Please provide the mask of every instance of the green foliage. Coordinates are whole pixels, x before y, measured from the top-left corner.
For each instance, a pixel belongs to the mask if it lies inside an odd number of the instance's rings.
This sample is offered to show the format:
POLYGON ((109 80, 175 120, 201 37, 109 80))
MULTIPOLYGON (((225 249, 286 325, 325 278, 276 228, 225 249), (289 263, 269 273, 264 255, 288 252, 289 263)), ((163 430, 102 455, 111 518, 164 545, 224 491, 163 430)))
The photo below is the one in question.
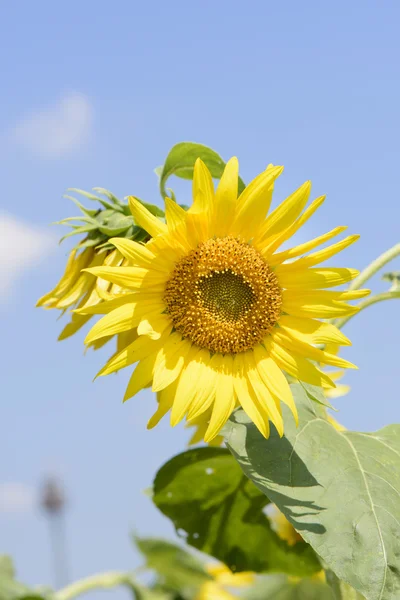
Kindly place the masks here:
POLYGON ((261 578, 244 596, 244 600, 336 600, 331 590, 327 584, 311 578, 307 578, 297 581, 290 578, 285 575, 279 574, 261 578))
MULTIPOLYGON (((204 145, 191 142, 181 142, 172 147, 162 168, 158 167, 156 171, 159 176, 160 193, 163 198, 167 195, 166 183, 171 174, 184 179, 193 179, 194 164, 199 157, 207 166, 213 178, 220 179, 226 164, 220 156, 212 149, 204 145)), ((238 187, 239 193, 246 187, 243 181, 239 176, 238 187)))
POLYGON ((276 504, 302 536, 308 542, 338 577, 351 585, 369 600, 397 600, 400 596, 400 501, 400 425, 392 425, 373 434, 353 432, 337 432, 322 416, 318 404, 312 403, 300 384, 292 384, 300 417, 298 429, 284 406, 285 436, 281 439, 274 430, 266 441, 242 411, 235 412, 225 430, 228 446, 249 478, 276 504))
MULTIPOLYGON (((84 239, 77 244, 76 248, 96 247, 97 250, 110 250, 114 248, 109 242, 109 238, 116 237, 128 238, 140 242, 148 241, 150 235, 135 223, 128 204, 120 201, 114 194, 103 188, 93 188, 98 193, 106 198, 75 188, 71 188, 68 190, 100 204, 101 208, 89 209, 82 205, 75 197, 66 194, 65 198, 72 200, 82 213, 75 217, 69 217, 57 222, 72 229, 61 238, 60 242, 72 236, 79 235, 85 235, 84 239)), ((165 215, 163 211, 158 206, 144 202, 137 198, 152 214, 163 220, 165 215)))
POLYGON ((333 594, 334 600, 365 600, 364 597, 350 586, 344 582, 339 580, 336 576, 332 571, 328 570, 326 573, 326 577, 327 581, 331 588, 333 594))
POLYGON ((52 593, 46 591, 46 593, 32 589, 20 583, 15 580, 15 574, 12 560, 7 555, 0 555, 0 600, 50 600, 52 597, 52 593))
POLYGON ((157 473, 154 483, 153 501, 160 510, 173 521, 178 533, 186 533, 186 542, 198 549, 219 559, 229 566, 232 571, 279 571, 299 575, 309 575, 321 569, 320 564, 314 553, 308 544, 301 542, 292 547, 278 537, 272 529, 268 518, 263 511, 269 500, 243 474, 240 467, 226 449, 204 447, 185 452, 175 457, 164 465, 157 473))
POLYGON ((205 570, 203 564, 192 555, 181 547, 177 545, 162 539, 152 538, 142 538, 134 537, 134 541, 139 550, 146 557, 146 567, 155 571, 158 578, 158 587, 163 587, 181 593, 182 596, 191 598, 201 585, 211 578, 205 570))

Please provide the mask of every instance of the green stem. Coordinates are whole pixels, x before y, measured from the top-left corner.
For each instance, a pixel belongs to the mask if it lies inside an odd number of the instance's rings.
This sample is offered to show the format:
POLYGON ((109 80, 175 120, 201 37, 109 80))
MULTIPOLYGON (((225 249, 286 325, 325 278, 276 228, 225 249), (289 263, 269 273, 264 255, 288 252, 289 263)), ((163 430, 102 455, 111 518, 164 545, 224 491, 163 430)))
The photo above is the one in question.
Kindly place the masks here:
POLYGON ((101 589, 110 588, 122 585, 132 585, 132 581, 131 577, 128 573, 115 571, 116 572, 108 572, 97 574, 75 582, 56 592, 55 596, 56 600, 68 600, 94 589, 101 589))
POLYGON ((400 290, 398 291, 390 291, 381 293, 368 298, 362 302, 358 303, 359 310, 357 313, 344 317, 335 321, 335 325, 340 329, 352 318, 362 310, 376 303, 387 300, 393 299, 400 298, 400 290))
POLYGON ((369 266, 364 269, 356 279, 349 285, 348 290, 354 290, 358 289, 369 279, 377 272, 386 264, 395 258, 400 255, 400 243, 394 246, 382 254, 372 262, 369 266))

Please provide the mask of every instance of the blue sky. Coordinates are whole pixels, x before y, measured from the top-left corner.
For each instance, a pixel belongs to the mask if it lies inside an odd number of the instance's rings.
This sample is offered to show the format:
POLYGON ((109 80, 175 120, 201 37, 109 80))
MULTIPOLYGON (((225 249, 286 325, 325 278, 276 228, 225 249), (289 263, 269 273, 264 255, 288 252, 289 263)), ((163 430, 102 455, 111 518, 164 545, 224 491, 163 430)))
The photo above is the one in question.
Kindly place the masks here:
MULTIPOLYGON (((33 584, 53 581, 46 521, 36 507, 33 492, 47 473, 57 473, 65 482, 68 496, 67 533, 71 578, 75 579, 104 569, 123 569, 138 565, 138 556, 130 549, 129 534, 133 527, 142 535, 174 535, 170 523, 160 515, 143 493, 161 463, 183 449, 189 434, 182 428, 170 429, 166 421, 150 433, 144 427, 154 408, 154 398, 147 390, 123 406, 121 400, 129 372, 91 382, 109 351, 83 354, 83 334, 58 344, 55 340, 62 326, 53 313, 33 308, 38 297, 53 286, 61 274, 68 246, 57 247, 58 231, 47 224, 74 213, 71 203, 61 198, 67 187, 106 187, 121 197, 132 193, 150 202, 160 202, 153 168, 162 163, 171 145, 187 139, 210 145, 226 159, 238 155, 243 179, 248 182, 270 162, 286 165, 275 191, 278 201, 309 178, 313 181, 313 197, 326 193, 329 198, 302 235, 312 237, 344 223, 362 238, 335 262, 361 269, 381 252, 400 241, 398 183, 400 103, 398 22, 400 7, 396 0, 323 3, 318 1, 188 2, 79 2, 57 3, 40 0, 34 3, 4 3, 0 9, 0 66, 3 84, 0 115, 0 156, 2 167, 0 206, 1 260, 2 382, 0 456, 0 485, 8 484, 9 499, 0 501, 0 551, 14 555, 20 578, 33 584)), ((400 419, 398 402, 399 304, 393 301, 372 308, 352 321, 346 330, 354 344, 344 354, 361 368, 345 376, 352 394, 337 401, 340 420, 349 428, 373 430, 400 419)), ((188 184, 170 181, 183 203, 190 195, 188 184)), ((387 288, 377 276, 372 284, 374 291, 387 288)))

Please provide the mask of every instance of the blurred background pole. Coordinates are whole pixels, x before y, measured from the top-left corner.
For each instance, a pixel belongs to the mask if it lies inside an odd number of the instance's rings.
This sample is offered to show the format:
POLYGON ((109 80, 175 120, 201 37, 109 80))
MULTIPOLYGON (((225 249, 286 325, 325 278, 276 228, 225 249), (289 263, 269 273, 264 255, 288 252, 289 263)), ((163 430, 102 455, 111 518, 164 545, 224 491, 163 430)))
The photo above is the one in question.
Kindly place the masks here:
POLYGON ((43 484, 41 494, 41 506, 47 516, 49 524, 51 549, 54 575, 54 584, 56 590, 68 584, 68 571, 65 526, 65 497, 63 489, 59 481, 53 477, 48 477, 43 484))

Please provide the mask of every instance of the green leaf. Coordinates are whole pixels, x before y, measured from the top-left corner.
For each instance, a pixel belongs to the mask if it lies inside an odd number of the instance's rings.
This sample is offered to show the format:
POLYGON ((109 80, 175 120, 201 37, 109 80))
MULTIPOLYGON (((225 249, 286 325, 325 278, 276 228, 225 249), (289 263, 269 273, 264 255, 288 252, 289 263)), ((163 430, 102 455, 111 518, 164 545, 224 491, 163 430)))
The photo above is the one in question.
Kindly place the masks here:
POLYGON ((249 590, 243 597, 242 595, 243 600, 336 600, 331 590, 328 585, 320 581, 309 578, 305 578, 298 581, 293 581, 285 575, 278 574, 260 578, 260 580, 253 586, 249 590))
POLYGON ((344 582, 339 580, 336 576, 332 571, 328 570, 326 573, 326 577, 327 581, 331 588, 333 594, 334 600, 365 600, 364 597, 355 590, 350 586, 344 582))
POLYGON ((315 550, 336 575, 364 595, 367 600, 397 600, 400 596, 400 425, 392 425, 372 434, 335 430, 318 411, 321 407, 309 400, 303 388, 298 384, 292 384, 299 412, 300 422, 298 429, 284 406, 285 436, 281 440, 274 429, 269 439, 265 440, 241 410, 234 413, 224 431, 229 447, 248 477, 276 504, 302 536, 315 550))
MULTIPOLYGON (((201 144, 190 142, 182 142, 175 145, 170 151, 163 166, 160 178, 160 193, 163 198, 167 197, 166 183, 168 179, 172 174, 184 179, 193 179, 194 164, 198 158, 201 158, 208 168, 213 178, 220 179, 226 164, 219 154, 210 148, 201 144)), ((246 186, 239 176, 238 188, 240 194, 246 186)))
POLYGON ((302 382, 299 382, 305 391, 308 397, 315 402, 332 410, 336 412, 338 411, 330 403, 326 397, 324 393, 322 388, 314 385, 302 382))
POLYGON ((309 545, 303 542, 291 547, 272 530, 268 517, 264 514, 263 509, 269 501, 265 497, 242 473, 240 468, 227 450, 219 448, 202 447, 187 451, 173 458, 160 469, 155 478, 153 501, 160 510, 173 521, 178 534, 185 534, 187 543, 227 564, 232 571, 278 571, 301 575, 314 573, 321 568, 318 560, 309 545))
POLYGON ((14 575, 15 576, 13 564, 11 558, 5 555, 0 555, 0 600, 50 600, 52 594, 49 590, 46 594, 43 594, 39 591, 34 590, 14 580, 14 575))
POLYGON ((202 585, 212 577, 205 571, 203 564, 183 548, 177 545, 162 539, 152 538, 142 538, 134 537, 134 542, 146 559, 146 566, 156 572, 160 583, 167 587, 190 597, 202 585))

